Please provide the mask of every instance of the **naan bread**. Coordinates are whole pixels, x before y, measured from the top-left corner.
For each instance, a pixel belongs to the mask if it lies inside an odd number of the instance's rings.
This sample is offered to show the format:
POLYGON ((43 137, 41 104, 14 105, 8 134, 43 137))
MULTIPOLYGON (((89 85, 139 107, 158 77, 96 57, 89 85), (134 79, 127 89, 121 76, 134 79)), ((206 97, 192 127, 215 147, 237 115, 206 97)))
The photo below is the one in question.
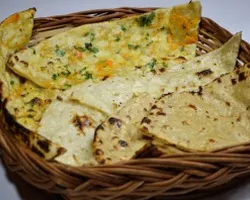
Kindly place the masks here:
POLYGON ((250 94, 250 71, 249 64, 245 66, 217 79, 204 87, 198 93, 194 92, 172 93, 161 98, 152 108, 148 116, 143 121, 140 129, 143 134, 187 150, 206 152, 215 150, 226 147, 240 144, 250 142, 250 94))
MULTIPOLYGON (((57 161, 76 166, 87 164, 93 164, 93 158, 90 157, 92 149, 88 149, 91 145, 94 134, 94 126, 83 132, 80 136, 76 128, 70 129, 70 142, 65 136, 66 132, 60 130, 67 130, 67 127, 73 127, 73 119, 69 120, 73 116, 72 111, 76 112, 71 104, 73 103, 79 107, 86 110, 79 114, 81 116, 85 115, 92 118, 95 126, 101 121, 105 121, 103 125, 106 128, 103 130, 99 127, 96 131, 96 138, 93 145, 95 154, 98 161, 103 163, 116 162, 121 155, 121 159, 127 159, 133 157, 147 146, 147 142, 134 142, 136 139, 131 139, 131 135, 120 136, 122 141, 125 137, 130 145, 130 150, 124 150, 124 147, 122 153, 117 150, 112 152, 109 151, 117 144, 112 143, 106 144, 107 140, 105 138, 105 148, 101 145, 99 141, 106 137, 110 138, 116 131, 106 118, 109 116, 120 119, 125 124, 122 129, 125 134, 130 130, 138 127, 138 122, 142 119, 145 114, 144 108, 142 112, 135 112, 135 117, 131 118, 126 118, 123 111, 134 109, 140 103, 134 104, 133 101, 137 102, 140 99, 142 105, 148 107, 143 100, 157 98, 164 92, 168 92, 175 91, 177 86, 181 86, 179 90, 187 90, 185 87, 198 90, 198 86, 207 84, 217 77, 233 70, 237 56, 240 40, 240 34, 237 34, 221 48, 183 64, 167 68, 158 67, 162 70, 156 71, 154 75, 148 75, 144 77, 137 76, 128 78, 122 77, 114 77, 101 82, 95 82, 91 80, 73 87, 58 95, 58 97, 47 109, 39 125, 38 133, 47 138, 61 145, 68 150, 66 154, 58 157, 57 161), (104 156, 111 157, 109 154, 117 152, 117 155, 111 155, 114 160, 108 161, 104 156), (201 75, 204 70, 208 70, 208 66, 213 73, 201 75), (60 110, 65 108, 69 110, 68 115, 63 114, 60 110), (139 98, 142 93, 148 93, 148 98, 139 98), (102 157, 96 152, 99 148, 103 153, 102 157), (97 113, 89 114, 88 110, 93 110, 97 113), (95 115, 102 116, 95 121, 95 115), (80 144, 84 144, 84 146, 76 145, 72 145, 73 143, 80 144), (54 123, 54 115, 58 122, 54 123), (113 132, 109 137, 109 132, 113 132), (73 111, 69 108, 72 106, 73 111)), ((134 138, 138 139, 139 135, 135 131, 134 138)), ((142 109, 139 105, 137 109, 142 109)))
POLYGON ((44 41, 33 47, 17 53, 10 59, 9 66, 13 71, 21 76, 30 80, 44 88, 52 88, 67 89, 71 86, 84 82, 89 79, 93 79, 96 81, 106 79, 113 76, 126 76, 138 68, 141 68, 141 74, 153 71, 156 63, 163 63, 167 66, 172 64, 181 63, 195 56, 196 44, 198 37, 198 29, 200 20, 201 10, 200 2, 195 1, 184 5, 177 6, 167 9, 159 9, 146 14, 105 22, 80 26, 64 32, 44 41))
POLYGON ((2 57, 3 61, 0 68, 1 72, 2 91, 1 98, 6 101, 6 111, 21 125, 31 131, 36 131, 37 127, 37 123, 40 119, 42 114, 47 106, 56 95, 56 90, 45 90, 31 82, 20 77, 5 67, 5 63, 7 62, 7 58, 16 51, 20 50, 25 48, 31 38, 33 26, 33 20, 35 9, 29 9, 29 10, 14 14, 3 22, 1 25, 1 37, 2 45, 1 43, 2 57))
POLYGON ((32 30, 33 26, 33 18, 36 11, 35 7, 27 10, 17 13, 14 14, 5 19, 4 21, 0 23, 1 29, 0 34, 1 38, 0 42, 1 48, 1 52, 5 59, 11 54, 25 47, 28 43, 32 34, 32 30))
POLYGON ((59 144, 68 151, 62 155, 57 157, 55 160, 62 163, 75 166, 88 165, 94 165, 97 163, 93 157, 92 144, 95 128, 101 123, 105 120, 106 116, 98 111, 85 106, 80 105, 76 102, 55 100, 52 103, 46 111, 40 123, 40 128, 38 129, 38 133, 43 136, 52 141, 59 144))
POLYGON ((28 43, 32 33, 33 23, 33 19, 35 11, 35 9, 33 8, 22 12, 13 14, 3 21, 0 25, 0 39, 1 37, 0 44, 0 76, 2 84, 1 91, 1 98, 3 99, 10 93, 11 89, 11 83, 9 82, 10 76, 17 80, 16 76, 11 73, 7 72, 6 67, 6 63, 9 56, 18 50, 19 50, 25 47, 28 43))
MULTIPOLYGON (((87 60, 93 58, 97 62, 103 62, 102 54, 105 55, 113 51, 107 49, 98 57, 94 57, 93 52, 85 51, 86 59, 77 59, 77 63, 69 57, 63 56, 65 62, 70 63, 66 68, 64 64, 58 61, 62 56, 62 51, 58 50, 52 54, 43 54, 45 50, 50 46, 46 44, 55 45, 57 42, 64 45, 66 49, 72 53, 68 48, 72 47, 73 43, 79 43, 79 40, 83 42, 90 39, 101 44, 106 41, 106 37, 111 38, 115 36, 109 33, 103 38, 103 33, 99 31, 100 27, 106 32, 113 27, 117 26, 121 29, 121 24, 131 23, 138 19, 148 19, 146 14, 136 18, 130 18, 118 20, 115 22, 109 22, 82 26, 61 34, 57 35, 49 40, 45 40, 38 45, 19 52, 12 56, 11 60, 19 60, 18 63, 23 65, 28 60, 33 63, 31 70, 35 70, 35 66, 39 66, 40 61, 49 62, 47 67, 51 70, 58 69, 63 66, 63 71, 60 72, 60 78, 76 80, 74 76, 80 76, 83 82, 97 83, 97 79, 92 79, 93 77, 85 67, 86 63, 93 67, 93 63, 87 60), (82 67, 80 71, 75 71, 74 66, 82 67), (25 56, 23 60, 19 59, 19 55, 25 56), (58 63, 53 68, 53 61, 58 63), (89 33, 85 36, 82 36, 83 32, 89 33)), ((44 76, 43 72, 35 75, 39 77, 37 78, 28 80, 19 78, 8 69, 9 73, 4 72, 2 80, 5 80, 9 92, 8 99, 6 106, 8 113, 15 118, 15 121, 29 130, 36 131, 39 125, 42 115, 49 105, 55 98, 60 97, 61 90, 57 89, 40 87, 34 83, 44 76)), ((168 19, 174 20, 182 15, 191 20, 185 23, 195 23, 183 31, 175 32, 181 28, 180 24, 170 24, 173 35, 173 39, 183 37, 183 34, 193 34, 193 38, 197 36, 197 29, 200 16, 200 3, 192 3, 189 5, 178 6, 169 10, 165 9, 156 11, 157 16, 154 17, 155 23, 159 25, 158 22, 161 24, 168 23, 168 19)), ((185 51, 181 51, 177 48, 176 52, 176 57, 170 59, 158 64, 154 59, 150 61, 145 69, 149 69, 150 72, 145 74, 153 74, 153 70, 173 62, 183 62, 195 56, 195 43, 189 44, 186 40, 185 51), (181 58, 175 59, 177 57, 181 58)), ((159 30, 152 25, 139 28, 136 21, 136 26, 139 31, 134 32, 135 36, 144 37, 148 31, 151 35, 155 30, 157 34, 152 39, 157 47, 159 42, 166 39, 166 30, 159 30)), ((125 59, 123 63, 125 67, 132 65, 135 69, 127 73, 126 76, 131 77, 142 77, 144 72, 137 64, 138 60, 143 60, 145 56, 138 51, 132 48, 131 53, 139 53, 137 59, 125 59)), ((49 71, 51 84, 56 84, 57 75, 54 71, 49 71)), ((20 40, 28 43, 31 33, 32 25, 24 31, 26 31, 26 40, 20 40)), ((130 29, 125 32, 122 29, 122 35, 127 37, 131 31, 130 29)), ((116 47, 123 44, 124 40, 116 41, 116 47)), ((101 88, 105 85, 115 87, 108 82, 107 84, 101 84, 101 88)), ((109 69, 100 65, 100 71, 109 69)), ((66 83, 64 89, 68 89, 72 86, 66 83)), ((168 57, 168 52, 164 51, 164 57, 168 57)), ((122 82, 129 84, 128 81, 120 81, 120 86, 122 82)), ((79 48, 76 49, 72 52, 77 53, 79 48)), ((88 83, 81 87, 87 87, 88 83)), ((24 69, 25 73, 30 70, 24 69)))
POLYGON ((95 132, 95 138, 93 143, 94 155, 97 161, 101 164, 108 164, 117 162, 123 160, 128 160, 135 157, 144 150, 150 145, 148 141, 141 138, 141 135, 138 134, 137 128, 140 124, 141 120, 141 116, 145 116, 148 110, 146 109, 151 107, 155 100, 152 96, 146 93, 139 96, 133 98, 124 105, 122 109, 118 112, 116 116, 109 117, 103 124, 99 125, 95 132), (143 105, 140 103, 143 102, 143 105))
MULTIPOLYGON (((123 160, 127 160, 134 157, 147 146, 148 142, 147 140, 142 140, 141 134, 137 132, 141 124, 137 122, 144 117, 146 112, 150 109, 150 104, 153 104, 157 96, 151 92, 144 96, 140 96, 133 99, 123 106, 117 115, 112 115, 100 126, 96 130, 93 146, 96 160, 101 164, 106 163, 106 164, 115 163, 123 160)), ((219 49, 191 60, 181 65, 171 67, 160 75, 153 77, 149 83, 155 86, 155 92, 158 88, 158 98, 163 93, 167 94, 171 92, 190 91, 200 91, 201 87, 205 85, 224 74, 233 71, 236 62, 241 36, 237 34, 227 42, 224 46, 219 49)), ((164 117, 165 113, 161 112, 161 110, 157 110, 157 115, 164 117)), ((112 95, 107 98, 106 102, 111 99, 112 95)), ((146 83, 145 90, 150 88, 146 83)), ((148 118, 145 118, 145 123, 143 119, 143 124, 146 123, 148 118)), ((161 129, 156 131, 162 131, 161 129)))
POLYGON ((70 99, 76 100, 83 104, 101 111, 109 115, 115 114, 125 103, 135 95, 146 92, 157 98, 162 94, 172 92, 190 91, 197 90, 199 86, 208 84, 210 82, 214 79, 233 70, 236 60, 241 39, 241 35, 239 32, 224 45, 220 48, 210 53, 201 56, 181 64, 166 68, 160 64, 156 64, 159 70, 152 74, 148 74, 142 77, 135 73, 129 77, 114 77, 97 83, 90 79, 87 83, 80 84, 69 89, 70 99))
MULTIPOLYGON (((33 18, 35 13, 35 9, 33 8, 12 15, 5 20, 0 24, 0 71, 1 93, 1 116, 2 128, 6 129, 12 132, 18 140, 26 145, 31 148, 34 152, 43 157, 47 159, 51 159, 61 153, 62 153, 63 149, 59 145, 51 143, 52 142, 32 131, 32 129, 28 129, 22 124, 22 120, 16 120, 13 115, 12 108, 16 111, 17 104, 19 103, 17 99, 13 99, 16 94, 23 95, 22 89, 26 87, 33 87, 37 88, 35 85, 28 81, 25 82, 24 78, 19 78, 16 74, 12 73, 5 65, 9 56, 10 55, 19 50, 24 48, 28 43, 32 34, 33 22, 33 18)), ((22 113, 24 108, 25 107, 20 107, 22 113)), ((22 105, 26 105, 23 102, 22 105)), ((29 124, 27 121, 27 125, 29 124)))
MULTIPOLYGON (((124 132, 127 132, 126 126, 130 123, 132 128, 137 127, 137 123, 134 123, 134 120, 126 121, 121 114, 124 106, 125 110, 134 106, 133 103, 126 103, 134 100, 143 93, 149 93, 153 97, 159 97, 163 92, 180 91, 198 89, 198 86, 207 84, 217 77, 233 70, 238 51, 240 40, 240 34, 238 34, 221 48, 207 55, 202 56, 182 65, 171 65, 165 68, 163 63, 154 63, 155 69, 154 73, 147 73, 142 76, 137 71, 133 71, 135 75, 126 77, 111 77, 106 80, 99 82, 95 80, 88 80, 69 89, 64 94, 59 94, 57 99, 47 108, 46 113, 43 118, 40 123, 40 127, 38 131, 43 136, 61 144, 65 148, 70 150, 64 156, 57 157, 57 161, 77 166, 84 164, 93 164, 93 159, 89 156, 93 150, 85 151, 91 144, 84 141, 90 141, 92 131, 92 140, 95 132, 90 128, 87 133, 79 136, 76 128, 71 129, 72 140, 79 144, 84 144, 85 146, 74 145, 63 136, 64 132, 56 131, 49 129, 54 126, 52 116, 58 116, 57 118, 59 123, 72 127, 73 121, 59 113, 59 110, 52 106, 55 103, 61 101, 61 107, 70 107, 72 102, 77 105, 87 109, 80 114, 90 116, 87 110, 94 110, 98 116, 102 116, 99 120, 104 121, 108 115, 117 118, 121 115, 121 121, 126 122, 124 132), (62 136, 65 140, 62 141, 62 136)), ((144 142, 137 147, 128 152, 128 155, 125 154, 123 158, 129 158, 133 157, 148 144, 144 142)), ((106 134, 106 130, 114 131, 107 123, 107 128, 99 134, 106 134)), ((136 115, 136 119, 142 119, 144 115, 139 112, 136 115)), ((98 142, 98 131, 96 131, 96 143, 98 142)), ((94 144, 94 148, 97 149, 99 144, 94 144)), ((98 124, 98 120, 94 120, 94 124, 98 124)), ((98 158, 99 162, 103 162, 103 159, 98 158)), ((124 135, 124 138, 129 138, 129 136, 124 135)), ((119 156, 114 155, 116 160, 119 156)), ((105 147, 109 151, 109 146, 105 147)), ((134 134, 136 138, 139 135, 134 134)))
MULTIPOLYGON (((2 99, 5 99, 4 112, 8 123, 15 124, 17 125, 11 127, 18 127, 23 129, 22 133, 26 131, 28 135, 36 132, 43 114, 52 101, 56 98, 60 99, 61 90, 50 88, 44 88, 37 85, 31 81, 19 77, 8 68, 5 69, 6 60, 0 59, 0 63, 2 63, 2 69, 1 81, 3 82, 2 93, 2 99)), ((200 17, 200 3, 176 7, 169 11, 164 9, 155 12, 155 15, 152 20, 160 26, 161 24, 162 26, 160 31, 156 27, 149 25, 139 29, 135 36, 151 38, 147 35, 153 34, 156 29, 157 34, 151 39, 154 41, 148 41, 149 45, 157 45, 166 39, 166 32, 164 24, 168 22, 168 18, 173 20, 184 15, 191 21, 187 22, 190 26, 185 31, 179 24, 177 28, 171 24, 170 29, 173 33, 172 43, 175 44, 175 34, 177 38, 187 36, 182 49, 176 46, 172 48, 176 55, 172 60, 171 54, 169 61, 164 62, 164 65, 176 62, 182 62, 195 56, 195 41, 191 42, 187 35, 193 36, 193 39, 197 39, 197 30, 200 17), (194 13, 187 13, 188 10, 194 10, 194 13), (179 30, 183 29, 183 32, 174 32, 175 30, 179 30), (168 16, 172 13, 170 18, 168 16), (191 23, 195 23, 192 26, 191 23)), ((8 48, 4 45, 2 45, 2 51, 0 54, 5 53, 6 59, 9 55, 19 50, 24 48, 29 41, 32 34, 33 22, 33 15, 22 13, 21 15, 17 14, 13 15, 8 21, 3 23, 5 28, 0 32, 3 36, 3 41, 8 41, 8 48), (9 34, 13 25, 12 21, 14 20, 17 28, 9 34), (8 51, 8 55, 7 57, 6 49, 12 49, 14 50, 8 51)), ((99 25, 88 25, 74 29, 64 34, 61 34, 63 37, 68 34, 74 38, 74 36, 81 40, 82 36, 81 31, 86 32, 85 39, 83 40, 93 40, 102 42, 104 41, 97 37, 101 37, 103 33, 99 33, 99 29, 106 26, 111 29, 113 26, 111 21, 111 26, 106 23, 99 25), (81 35, 74 35, 75 32, 81 35), (88 30, 93 32, 86 33, 88 30)), ((31 47, 12 56, 12 59, 18 59, 18 54, 23 55, 27 52, 29 52, 31 57, 42 56, 39 48, 31 47)), ((148 19, 154 15, 152 13, 148 15, 146 14, 136 18, 128 18, 128 23, 133 23, 131 22, 137 19, 148 19)), ((152 59, 145 67, 151 74, 156 63, 156 60, 152 59)), ((84 67, 84 70, 81 69, 81 77, 92 80, 92 76, 84 67)), ((137 59, 124 59, 126 66, 128 61, 130 65, 136 66, 137 59)), ((53 58, 58 61, 58 56, 60 57, 63 53, 60 49, 56 49, 56 54, 53 58)), ((115 26, 124 29, 123 21, 127 22, 125 20, 118 20, 115 26)), ((127 48, 133 53, 138 53, 133 45, 129 44, 127 48)), ((74 70, 71 71, 66 70, 60 74, 68 77, 74 70)), ((59 43, 62 42, 65 46, 69 43, 63 43, 58 34, 52 41, 56 41, 58 39, 59 43)), ((96 58, 96 62, 100 63, 103 61, 103 57, 101 56, 96 58)), ((74 45, 75 53, 81 52, 82 48, 76 48, 74 45)), ((90 58, 90 55, 96 57, 88 48, 87 54, 90 58)), ((52 72, 51 77, 54 77, 51 80, 54 84, 56 76, 52 72)), ((65 84, 63 88, 68 89, 70 88, 70 84, 65 84)), ((73 66, 75 63, 70 56, 69 60, 73 66)), ((132 31, 132 29, 123 34, 124 37, 132 31)), ((140 58, 142 61, 145 55, 140 54, 140 58)), ((118 46, 123 40, 119 41, 115 41, 118 46)), ((48 55, 45 60, 50 59, 50 55, 48 55)), ((133 74, 134 71, 130 71, 128 75, 133 74)), ((164 57, 170 56, 165 52, 164 57)), ((46 45, 46 41, 39 46, 46 45)), ((23 63, 20 59, 20 63, 25 64, 25 58, 23 63)), ((137 76, 142 76, 142 71, 137 76)), ((82 64, 82 58, 78 61, 82 64)), ((102 65, 98 66, 102 71, 102 65)), ((111 49, 106 49, 107 50, 106 54, 111 49)), ((137 28, 140 23, 138 20, 137 28)), ((123 29, 121 33, 125 32, 123 29)), ((24 139, 28 141, 30 139, 24 139)), ((106 32, 109 31, 105 29, 106 32)), ((106 74, 105 69, 103 69, 106 74)))
POLYGON ((154 153, 162 154, 171 155, 178 154, 182 154, 187 152, 183 150, 178 148, 175 146, 170 144, 164 143, 160 139, 160 141, 156 139, 153 139, 152 144, 154 147, 153 151, 157 151, 154 153))

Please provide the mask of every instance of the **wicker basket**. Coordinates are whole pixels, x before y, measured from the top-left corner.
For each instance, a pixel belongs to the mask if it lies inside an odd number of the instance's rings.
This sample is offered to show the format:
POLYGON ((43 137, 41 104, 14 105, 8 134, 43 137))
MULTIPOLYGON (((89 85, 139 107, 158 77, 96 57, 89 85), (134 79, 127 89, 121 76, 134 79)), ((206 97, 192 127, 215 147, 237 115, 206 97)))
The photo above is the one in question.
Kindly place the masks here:
MULTIPOLYGON (((209 153, 187 153, 180 155, 171 155, 152 158, 143 158, 132 160, 114 165, 101 166, 97 167, 71 167, 56 163, 51 162, 47 162, 26 148, 18 144, 14 138, 6 133, 0 132, 0 143, 3 149, 3 159, 7 167, 19 175, 26 181, 38 188, 43 189, 51 193, 59 194, 66 199, 78 200, 82 199, 91 200, 121 200, 136 199, 140 200, 149 199, 186 199, 198 195, 205 195, 238 178, 250 174, 250 144, 236 146, 209 153)), ((32 44, 72 27, 88 23, 98 22, 120 18, 150 11, 154 8, 120 8, 116 9, 105 9, 80 12, 66 15, 43 18, 36 18, 33 34, 32 44)), ((200 25, 199 41, 197 51, 197 55, 206 53, 217 48, 227 41, 233 35, 208 18, 202 18, 200 25)), ((237 65, 242 65, 250 62, 250 45, 242 41, 238 59, 237 65)))

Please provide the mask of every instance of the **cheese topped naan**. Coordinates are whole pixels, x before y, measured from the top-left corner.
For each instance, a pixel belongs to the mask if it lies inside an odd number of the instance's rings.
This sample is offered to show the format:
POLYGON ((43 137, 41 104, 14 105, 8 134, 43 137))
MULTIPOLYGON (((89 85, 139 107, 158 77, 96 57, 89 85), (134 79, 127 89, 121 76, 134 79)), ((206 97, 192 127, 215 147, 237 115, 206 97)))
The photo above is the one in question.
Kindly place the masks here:
POLYGON ((27 100, 27 96, 22 95, 29 95, 22 92, 27 88, 31 88, 31 87, 39 93, 39 87, 38 87, 29 81, 23 80, 25 79, 19 77, 11 71, 5 66, 9 55, 13 54, 14 52, 24 48, 28 43, 32 34, 33 22, 33 18, 35 13, 35 9, 33 8, 12 15, 5 20, 0 24, 0 70, 1 92, 1 116, 2 128, 7 129, 8 133, 12 133, 19 141, 31 148, 34 152, 43 157, 47 159, 51 159, 61 153, 62 153, 63 149, 59 145, 51 143, 52 142, 34 132, 32 128, 32 123, 26 122, 27 126, 23 125, 25 124, 18 116, 17 119, 14 113, 20 111, 25 114, 25 108, 27 100), (19 107, 19 111, 16 107, 19 107))
POLYGON ((5 98, 12 89, 12 81, 10 84, 10 78, 17 79, 17 76, 16 76, 12 73, 8 71, 7 70, 5 65, 9 56, 15 52, 25 47, 28 43, 32 34, 33 23, 33 19, 35 11, 35 9, 33 8, 22 12, 16 13, 10 16, 2 22, 1 21, 0 28, 0 58, 1 56, 0 63, 0 75, 2 84, 3 84, 1 96, 2 99, 5 98))
POLYGON ((3 61, 1 68, 1 80, 3 84, 1 98, 6 100, 6 108, 8 113, 21 125, 31 131, 36 131, 38 123, 42 115, 48 104, 49 104, 59 91, 50 89, 46 89, 46 90, 30 81, 23 78, 12 72, 8 67, 6 69, 5 64, 9 56, 15 52, 19 50, 24 49, 29 42, 32 34, 33 24, 33 19, 35 12, 34 8, 19 13, 15 13, 4 21, 1 25, 1 49, 2 53, 3 61))
POLYGON ((126 76, 136 69, 140 68, 141 74, 153 71, 156 63, 162 63, 167 66, 172 64, 181 63, 195 56, 196 43, 198 39, 198 28, 200 20, 201 10, 200 2, 190 2, 190 3, 166 9, 160 9, 141 15, 100 23, 84 25, 72 29, 57 35, 47 40, 42 41, 37 45, 27 49, 12 56, 9 62, 9 67, 19 75, 30 80, 44 88, 52 88, 67 89, 71 86, 84 82, 89 79, 102 80, 115 76, 126 76))

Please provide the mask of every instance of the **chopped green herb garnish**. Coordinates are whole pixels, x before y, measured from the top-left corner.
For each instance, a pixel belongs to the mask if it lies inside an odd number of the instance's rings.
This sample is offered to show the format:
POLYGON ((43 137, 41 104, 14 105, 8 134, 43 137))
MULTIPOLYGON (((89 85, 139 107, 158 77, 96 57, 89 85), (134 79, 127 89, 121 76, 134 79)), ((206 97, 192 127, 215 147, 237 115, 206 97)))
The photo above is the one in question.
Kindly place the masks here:
POLYGON ((92 42, 95 38, 95 34, 93 33, 88 34, 90 35, 90 41, 92 42))
POLYGON ((168 64, 164 62, 163 61, 162 65, 167 68, 168 66, 168 64))
POLYGON ((31 48, 33 52, 34 56, 36 54, 36 50, 33 48, 31 48))
POLYGON ((93 78, 91 73, 87 71, 86 71, 84 75, 86 80, 91 79, 93 78))
POLYGON ((150 62, 146 64, 146 68, 147 66, 150 70, 151 72, 153 70, 155 65, 157 62, 157 61, 154 57, 150 62))
POLYGON ((53 74, 52 77, 53 80, 57 80, 59 76, 58 74, 53 74))
POLYGON ((92 48, 92 43, 85 43, 85 47, 88 51, 89 50, 92 48))
POLYGON ((136 19, 136 20, 140 27, 144 27, 148 26, 152 24, 154 17, 155 19, 155 14, 153 11, 151 14, 142 16, 136 19))
POLYGON ((87 32, 83 35, 86 36, 87 36, 91 33, 87 32))
POLYGON ((128 48, 131 49, 135 50, 139 48, 140 46, 141 45, 136 45, 128 44, 128 48))
POLYGON ((127 29, 124 25, 121 25, 121 30, 125 32, 127 29))
POLYGON ((86 67, 82 68, 79 72, 80 72, 81 75, 83 71, 84 72, 86 69, 86 67))
POLYGON ((33 118, 33 115, 30 114, 26 117, 30 118, 33 118))
POLYGON ((56 50, 55 51, 57 56, 59 56, 63 57, 65 54, 65 53, 62 49, 61 51, 58 45, 56 45, 56 50))
POLYGON ((64 71, 60 73, 65 76, 69 76, 71 73, 68 69, 66 72, 64 71))
POLYGON ((120 41, 120 37, 118 35, 115 40, 116 42, 120 41))
POLYGON ((163 26, 160 28, 160 31, 164 31, 166 28, 167 27, 163 26))
POLYGON ((90 50, 94 53, 95 53, 99 52, 98 48, 94 47, 90 50))
POLYGON ((147 45, 147 47, 153 43, 153 41, 149 41, 151 42, 147 43, 146 47, 147 45))
POLYGON ((89 51, 93 53, 95 53, 99 52, 98 48, 94 47, 93 47, 92 43, 85 43, 85 48, 89 51))
POLYGON ((11 85, 14 85, 15 82, 12 80, 10 82, 11 85))
POLYGON ((78 50, 78 51, 82 52, 86 51, 86 48, 75 46, 74 45, 74 49, 78 50))
POLYGON ((182 46, 180 49, 181 52, 183 52, 185 48, 185 46, 182 46))
POLYGON ((64 84, 64 85, 66 88, 67 89, 71 87, 71 85, 69 84, 64 84))

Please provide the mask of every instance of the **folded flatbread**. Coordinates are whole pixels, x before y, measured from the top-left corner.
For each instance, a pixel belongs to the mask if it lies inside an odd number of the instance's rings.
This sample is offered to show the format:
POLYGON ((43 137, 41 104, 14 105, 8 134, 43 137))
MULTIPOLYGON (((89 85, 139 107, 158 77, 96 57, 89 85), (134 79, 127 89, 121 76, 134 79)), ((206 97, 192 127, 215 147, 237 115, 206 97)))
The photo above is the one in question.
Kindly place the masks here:
POLYGON ((198 37, 198 30, 201 13, 201 6, 199 1, 190 2, 190 3, 166 9, 160 9, 141 15, 106 22, 84 25, 77 27, 56 35, 34 46, 12 56, 9 63, 9 67, 19 75, 30 80, 44 88, 52 88, 67 89, 71 86, 84 82, 89 79, 99 81, 114 76, 126 76, 140 67, 141 74, 151 72, 154 68, 155 63, 163 63, 166 65, 170 65, 174 63, 181 63, 195 56, 196 44, 198 37))
MULTIPOLYGON (((14 111, 17 112, 16 108, 20 103, 20 99, 12 99, 16 97, 16 94, 25 95, 24 90, 31 87, 36 88, 37 92, 39 92, 39 88, 29 81, 23 80, 25 79, 19 77, 7 68, 6 69, 6 64, 8 57, 16 51, 23 49, 28 43, 32 34, 33 22, 33 18, 35 13, 35 9, 33 8, 12 15, 3 21, 0 25, 0 71, 1 103, 1 124, 3 129, 8 130, 5 132, 11 133, 22 143, 28 146, 34 152, 43 157, 47 159, 51 159, 58 155, 64 151, 59 145, 53 143, 42 136, 38 135, 36 132, 32 131, 32 125, 28 121, 24 122, 20 117, 20 120, 16 120, 14 116, 12 115, 14 111), (26 124, 30 129, 26 128, 25 125, 26 124)), ((25 107, 20 107, 20 112, 25 113, 25 107)), ((24 95, 22 98, 27 100, 27 96, 31 97, 28 94, 25 98, 24 95)), ((20 104, 25 105, 24 102, 20 104)))
POLYGON ((196 151, 205 152, 217 150, 223 148, 248 142, 250 141, 250 113, 249 109, 250 103, 250 71, 249 64, 241 68, 238 68, 234 71, 228 74, 218 78, 211 83, 201 88, 200 92, 171 93, 161 98, 151 109, 148 116, 144 118, 140 129, 143 134, 157 139, 169 144, 191 151, 196 151))
MULTIPOLYGON (((148 145, 148 141, 142 139, 141 134, 137 131, 139 127, 138 119, 142 119, 145 115, 144 115, 160 94, 168 94, 169 92, 194 91, 200 92, 201 88, 218 77, 229 72, 233 71, 238 53, 240 38, 240 34, 236 34, 229 42, 219 49, 205 55, 198 57, 183 64, 170 68, 165 72, 160 75, 157 75, 149 81, 149 84, 153 84, 155 93, 153 94, 150 86, 146 88, 149 92, 145 94, 131 93, 138 96, 137 98, 133 98, 124 105, 117 114, 112 115, 101 125, 96 129, 93 146, 96 160, 100 163, 112 163, 133 158, 148 145)), ((157 115, 161 116, 165 114, 159 110, 157 115)))

